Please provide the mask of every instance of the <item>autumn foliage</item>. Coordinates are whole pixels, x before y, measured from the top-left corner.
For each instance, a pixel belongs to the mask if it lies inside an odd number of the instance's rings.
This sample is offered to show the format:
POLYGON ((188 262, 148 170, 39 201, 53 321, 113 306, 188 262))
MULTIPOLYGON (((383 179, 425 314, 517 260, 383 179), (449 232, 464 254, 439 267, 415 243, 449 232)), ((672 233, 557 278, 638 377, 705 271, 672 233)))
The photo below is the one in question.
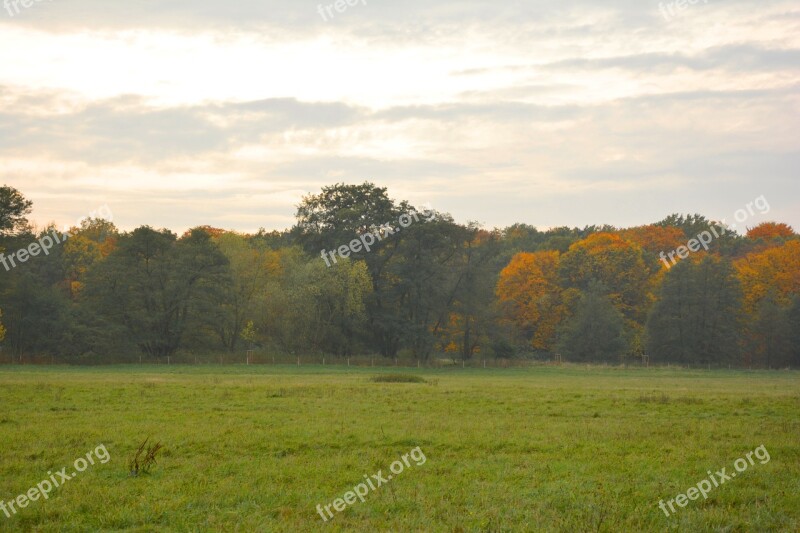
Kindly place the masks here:
MULTIPOLYGON (((606 226, 539 228, 523 223, 489 231, 476 223, 459 224, 448 213, 437 213, 436 220, 412 225, 328 266, 319 253, 345 245, 366 229, 396 219, 414 209, 408 202, 391 200, 385 188, 366 183, 359 185, 336 184, 304 198, 296 214, 296 226, 285 230, 244 234, 204 225, 180 235, 145 225, 126 232, 103 220, 90 220, 70 230, 71 237, 46 254, 0 272, 1 358, 45 357, 67 363, 134 362, 140 359, 183 358, 182 362, 240 357, 245 351, 314 357, 360 355, 411 358, 422 364, 437 358, 451 360, 521 357, 626 363, 648 354, 650 362, 709 365, 800 366, 800 238, 789 225, 770 221, 751 228, 744 237, 699 215, 672 214, 660 221, 627 229, 606 226), (714 241, 701 248, 694 237, 706 233, 714 241)), ((8 255, 29 245, 52 228, 35 229, 25 218, 31 205, 17 191, 0 187, 9 200, 0 216, 0 252, 8 255)))
POLYGON ((757 239, 772 240, 778 238, 787 238, 796 235, 793 229, 785 223, 766 222, 749 229, 747 232, 747 237, 751 239, 757 239))
POLYGON ((538 350, 549 350, 555 339, 556 328, 562 319, 564 311, 560 296, 561 292, 558 273, 559 263, 559 253, 555 251, 542 252, 517 254, 500 274, 496 292, 499 302, 503 308, 505 319, 514 324, 518 330, 523 332, 528 339, 531 347, 538 350))

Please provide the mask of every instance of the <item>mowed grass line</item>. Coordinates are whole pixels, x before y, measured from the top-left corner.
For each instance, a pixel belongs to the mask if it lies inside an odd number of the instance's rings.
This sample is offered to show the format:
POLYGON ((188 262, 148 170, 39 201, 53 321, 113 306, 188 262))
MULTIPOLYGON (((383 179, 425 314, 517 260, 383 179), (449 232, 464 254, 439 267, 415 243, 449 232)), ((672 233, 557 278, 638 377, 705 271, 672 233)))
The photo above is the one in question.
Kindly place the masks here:
POLYGON ((461 369, 435 370, 253 365, 249 366, 11 367, 0 367, 0 500, 12 499, 102 443, 112 456, 109 464, 97 464, 8 519, 0 511, 0 530, 34 531, 799 531, 800 523, 800 375, 795 372, 750 372, 569 366, 506 370, 461 369), (747 471, 667 518, 656 506, 724 467, 731 471, 734 461, 764 443, 772 461, 750 466, 747 471), (372 473, 388 472, 390 464, 419 445, 428 461, 410 468, 324 524, 314 506, 329 504, 372 473), (148 435, 166 446, 152 475, 129 478, 125 463, 138 445, 148 435), (427 383, 375 383, 373 376, 396 373, 420 375, 427 383))

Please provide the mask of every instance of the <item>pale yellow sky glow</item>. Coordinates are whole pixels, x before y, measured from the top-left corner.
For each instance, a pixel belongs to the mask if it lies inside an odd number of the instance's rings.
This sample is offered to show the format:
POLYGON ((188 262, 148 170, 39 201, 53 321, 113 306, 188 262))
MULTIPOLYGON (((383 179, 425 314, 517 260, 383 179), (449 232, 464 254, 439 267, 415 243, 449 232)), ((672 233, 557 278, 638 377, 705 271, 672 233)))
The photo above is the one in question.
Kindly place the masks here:
POLYGON ((300 196, 329 183, 371 181, 388 187, 391 195, 451 212, 459 221, 478 220, 494 227, 523 222, 543 227, 610 223, 621 226, 654 222, 673 212, 696 212, 720 218, 761 194, 773 199, 771 217, 800 227, 798 92, 800 85, 800 7, 794 2, 729 2, 695 6, 667 22, 654 3, 572 1, 558 7, 541 1, 515 7, 435 1, 404 6, 359 5, 325 24, 311 1, 291 5, 243 3, 238 10, 214 12, 217 5, 200 2, 190 14, 168 4, 128 3, 125 11, 88 0, 78 0, 71 11, 53 1, 0 21, 0 163, 4 180, 34 201, 36 222, 67 223, 107 202, 124 230, 146 223, 179 231, 206 223, 244 231, 288 228, 300 196))

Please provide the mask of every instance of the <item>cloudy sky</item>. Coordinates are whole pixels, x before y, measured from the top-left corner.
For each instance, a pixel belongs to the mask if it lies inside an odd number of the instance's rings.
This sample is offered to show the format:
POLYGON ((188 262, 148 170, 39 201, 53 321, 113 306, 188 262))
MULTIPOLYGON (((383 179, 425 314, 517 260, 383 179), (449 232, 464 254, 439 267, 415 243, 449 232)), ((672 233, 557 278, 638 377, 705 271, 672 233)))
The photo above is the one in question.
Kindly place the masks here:
POLYGON ((422 0, 362 0, 340 12, 324 8, 334 0, 128 0, 43 0, 26 8, 20 0, 11 0, 0 11, 0 182, 16 187, 35 203, 34 220, 67 224, 107 203, 123 230, 146 224, 178 231, 203 224, 244 231, 289 228, 299 199, 327 184, 372 182, 388 187, 391 196, 452 213, 456 219, 500 227, 521 221, 540 227, 602 223, 627 226, 656 221, 675 211, 731 219, 735 211, 763 194, 773 209, 767 217, 753 217, 751 225, 769 219, 800 225, 800 4, 795 0, 701 0, 682 9, 652 0, 464 1, 422 0))

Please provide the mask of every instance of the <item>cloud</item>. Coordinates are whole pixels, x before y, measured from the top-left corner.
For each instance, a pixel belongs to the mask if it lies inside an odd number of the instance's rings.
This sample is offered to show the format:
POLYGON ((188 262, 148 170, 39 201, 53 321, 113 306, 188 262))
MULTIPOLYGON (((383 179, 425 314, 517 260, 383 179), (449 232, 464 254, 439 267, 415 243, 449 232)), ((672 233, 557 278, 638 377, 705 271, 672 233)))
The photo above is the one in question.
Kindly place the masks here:
POLYGON ((316 8, 333 0, 243 0, 232 3, 181 0, 165 2, 42 1, 14 17, 0 17, 0 48, 7 50, 0 76, 0 164, 4 179, 35 199, 35 216, 75 218, 107 202, 123 228, 145 223, 181 230, 204 223, 248 230, 286 228, 301 196, 329 183, 372 180, 411 201, 431 202, 462 220, 480 219, 494 226, 524 221, 544 226, 601 223, 638 224, 660 219, 671 211, 715 209, 719 216, 762 193, 774 196, 775 212, 794 213, 800 132, 797 101, 800 84, 800 8, 792 1, 719 0, 693 6, 671 21, 663 20, 655 0, 583 0, 507 2, 420 0, 397 2, 366 0, 325 23, 316 8))

